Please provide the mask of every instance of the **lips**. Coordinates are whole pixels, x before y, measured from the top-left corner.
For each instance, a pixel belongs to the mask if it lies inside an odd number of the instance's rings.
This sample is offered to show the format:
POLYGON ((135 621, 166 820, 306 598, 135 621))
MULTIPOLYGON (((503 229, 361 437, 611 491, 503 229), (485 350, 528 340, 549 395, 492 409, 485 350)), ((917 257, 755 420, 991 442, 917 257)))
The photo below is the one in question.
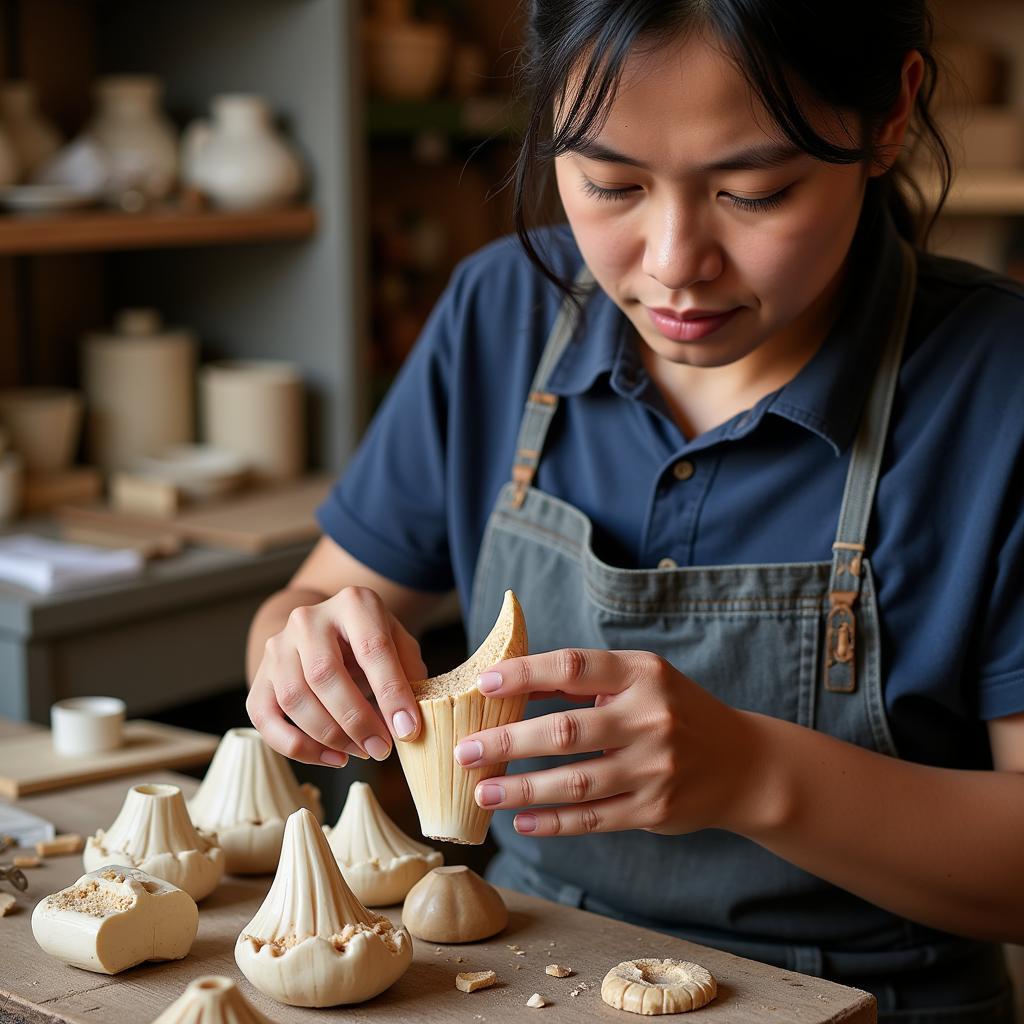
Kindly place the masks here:
POLYGON ((709 336, 724 326, 738 312, 740 307, 718 312, 698 309, 679 311, 663 308, 645 307, 652 324, 663 336, 675 341, 697 341, 709 336))

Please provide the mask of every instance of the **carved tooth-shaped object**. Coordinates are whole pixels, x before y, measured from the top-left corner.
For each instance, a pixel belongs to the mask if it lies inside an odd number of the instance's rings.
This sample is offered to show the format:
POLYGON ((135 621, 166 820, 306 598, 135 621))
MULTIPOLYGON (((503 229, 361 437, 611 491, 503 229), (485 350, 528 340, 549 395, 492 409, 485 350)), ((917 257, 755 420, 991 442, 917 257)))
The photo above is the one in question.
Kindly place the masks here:
POLYGON ((34 909, 31 922, 34 937, 44 951, 70 965, 94 972, 113 975, 144 961, 182 959, 190 950, 198 929, 198 908, 188 893, 143 871, 120 866, 109 866, 82 876, 72 885, 41 900, 34 909))
POLYGON ((184 890, 196 901, 203 899, 216 887, 224 872, 224 853, 214 836, 196 829, 191 821, 180 788, 165 784, 144 784, 130 788, 119 815, 108 829, 99 831, 87 840, 83 856, 85 871, 94 871, 106 865, 124 864, 148 873, 184 890))
POLYGON ((369 785, 355 780, 350 786, 342 813, 333 829, 326 830, 330 847, 348 884, 357 898, 366 906, 385 906, 400 903, 412 887, 429 871, 443 864, 443 854, 413 840, 400 830, 381 807, 369 785))
POLYGON ((435 943, 463 943, 480 941, 498 933, 506 927, 509 917, 507 907, 498 891, 466 865, 439 868, 429 873, 413 887, 406 898, 402 913, 402 922, 414 937, 435 943))
POLYGON ((235 728, 225 732, 201 786, 188 803, 189 816, 198 828, 215 833, 225 853, 226 872, 233 874, 260 874, 273 872, 277 866, 286 821, 289 815, 301 807, 309 809, 320 820, 324 819, 318 790, 310 784, 299 785, 287 760, 265 744, 255 728, 235 728))
POLYGON ((153 1024, 274 1024, 269 1019, 250 1004, 232 979, 222 976, 211 975, 198 978, 191 982, 180 997, 163 1011, 153 1024))
POLYGON ((362 1002, 384 991, 406 971, 413 958, 412 940, 405 928, 393 926, 385 916, 366 909, 349 889, 319 824, 309 811, 301 808, 288 818, 278 870, 265 901, 235 942, 235 960, 244 975, 257 989, 283 1003, 299 1006, 322 1007, 362 1002))
POLYGON ((423 836, 434 839, 472 845, 483 843, 493 812, 479 807, 474 798, 475 787, 481 780, 505 774, 506 763, 465 769, 454 760, 454 748, 467 734, 521 720, 528 697, 524 695, 508 698, 485 697, 474 685, 480 672, 502 660, 524 656, 528 653, 526 624, 521 607, 512 591, 506 591, 500 613, 492 631, 469 660, 450 672, 411 684, 424 722, 416 740, 395 744, 417 809, 423 836))

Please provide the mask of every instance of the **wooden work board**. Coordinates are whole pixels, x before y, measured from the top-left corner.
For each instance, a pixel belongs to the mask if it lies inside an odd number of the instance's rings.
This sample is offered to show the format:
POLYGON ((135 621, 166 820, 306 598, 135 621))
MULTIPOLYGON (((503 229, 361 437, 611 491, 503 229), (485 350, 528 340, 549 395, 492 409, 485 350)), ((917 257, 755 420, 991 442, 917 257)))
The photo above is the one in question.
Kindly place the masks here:
MULTIPOLYGON (((593 1021, 628 1024, 641 1018, 605 1006, 600 997, 601 978, 617 962, 644 956, 683 958, 705 965, 717 978, 720 994, 709 1006, 682 1019, 689 1024, 793 1024, 866 1024, 876 1021, 875 1001, 868 993, 779 969, 541 899, 501 890, 510 910, 510 925, 500 935, 481 943, 442 946, 414 940, 414 964, 396 984, 376 998, 357 1006, 312 1010, 279 1005, 253 988, 234 965, 234 941, 262 902, 272 877, 228 878, 200 905, 200 928, 190 955, 180 961, 142 965, 111 977, 64 966, 41 951, 31 935, 30 913, 37 900, 74 882, 83 872, 80 856, 51 858, 42 868, 27 871, 31 886, 12 915, 1 919, 0 1017, 30 1024, 77 1022, 96 1024, 149 1024, 199 976, 219 973, 235 980, 249 1000, 276 1024, 295 1024, 334 1019, 361 1024, 396 1024, 410 1020, 426 1024, 474 1024, 525 1021, 553 1024, 587 1024, 593 1021), (456 972, 494 969, 500 983, 469 995, 454 988, 456 972), (545 974, 546 964, 568 965, 575 972, 562 980, 545 974), (550 1004, 539 1011, 525 1005, 536 991, 550 1004)), ((198 783, 179 774, 160 773, 23 799, 17 805, 53 821, 59 831, 87 834, 113 821, 129 785, 145 781, 175 783, 190 796, 198 783)), ((401 908, 384 911, 397 923, 401 908)))

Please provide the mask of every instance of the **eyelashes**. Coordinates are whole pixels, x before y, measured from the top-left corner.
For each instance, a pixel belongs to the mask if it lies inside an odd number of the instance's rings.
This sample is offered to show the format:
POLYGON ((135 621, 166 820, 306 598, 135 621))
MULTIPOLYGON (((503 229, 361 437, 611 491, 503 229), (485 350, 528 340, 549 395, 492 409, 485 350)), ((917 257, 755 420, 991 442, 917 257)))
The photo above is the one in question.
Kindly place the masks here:
MULTIPOLYGON (((760 213, 772 211, 781 206, 790 190, 789 185, 773 194, 755 199, 739 196, 726 192, 719 193, 721 197, 727 198, 736 208, 749 212, 760 213)), ((630 186, 622 188, 607 188, 597 185, 585 177, 581 179, 581 190, 589 196, 600 200, 613 202, 622 201, 642 190, 637 186, 630 186)))

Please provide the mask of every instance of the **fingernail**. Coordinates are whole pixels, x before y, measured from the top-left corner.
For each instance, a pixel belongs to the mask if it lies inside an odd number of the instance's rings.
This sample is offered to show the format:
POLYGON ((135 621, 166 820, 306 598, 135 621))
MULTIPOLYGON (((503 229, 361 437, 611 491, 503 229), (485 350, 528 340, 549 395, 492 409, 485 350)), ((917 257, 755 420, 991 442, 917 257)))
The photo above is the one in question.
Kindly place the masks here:
POLYGON ((467 740, 458 744, 455 749, 455 757, 460 764, 465 766, 477 762, 483 755, 483 750, 482 745, 479 741, 471 740, 467 740))
POLYGON ((505 791, 503 786, 496 784, 486 784, 479 787, 477 795, 477 801, 480 806, 492 806, 502 802, 505 798, 505 791))
POLYGON ((347 763, 348 759, 348 755, 344 753, 330 750, 326 750, 321 755, 321 761, 328 765, 336 767, 344 767, 347 763))
POLYGON ((494 672, 485 672, 480 675, 477 680, 477 687, 479 691, 486 694, 498 691, 502 685, 502 677, 500 673, 494 672))
POLYGON ((404 738, 412 734, 415 730, 415 721, 410 713, 404 710, 401 710, 393 716, 393 724, 396 735, 400 738, 404 738))
POLYGON ((517 832, 522 833, 529 833, 535 831, 537 827, 537 817, 532 814, 522 814, 515 817, 514 822, 514 826, 517 832))
POLYGON ((378 761, 382 761, 386 759, 390 752, 390 745, 383 739, 377 736, 373 736, 364 741, 363 746, 367 753, 374 759, 378 761))

